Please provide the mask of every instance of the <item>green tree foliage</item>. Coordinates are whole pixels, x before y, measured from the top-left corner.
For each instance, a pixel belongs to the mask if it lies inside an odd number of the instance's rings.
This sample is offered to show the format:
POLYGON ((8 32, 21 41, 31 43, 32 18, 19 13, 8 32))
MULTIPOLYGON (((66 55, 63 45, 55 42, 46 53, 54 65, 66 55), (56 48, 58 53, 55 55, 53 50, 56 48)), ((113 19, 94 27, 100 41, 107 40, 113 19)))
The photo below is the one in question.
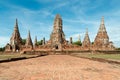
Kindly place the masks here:
POLYGON ((75 41, 77 42, 73 42, 73 44, 77 45, 82 46, 82 42, 80 41, 75 41))
POLYGON ((116 50, 120 50, 120 48, 116 48, 116 50))
POLYGON ((26 41, 26 39, 22 39, 22 44, 25 45, 26 41))
POLYGON ((37 42, 37 45, 42 45, 43 40, 41 40, 37 42))
POLYGON ((5 47, 1 47, 0 50, 1 51, 5 51, 5 47))
POLYGON ((94 44, 94 42, 91 43, 94 44))

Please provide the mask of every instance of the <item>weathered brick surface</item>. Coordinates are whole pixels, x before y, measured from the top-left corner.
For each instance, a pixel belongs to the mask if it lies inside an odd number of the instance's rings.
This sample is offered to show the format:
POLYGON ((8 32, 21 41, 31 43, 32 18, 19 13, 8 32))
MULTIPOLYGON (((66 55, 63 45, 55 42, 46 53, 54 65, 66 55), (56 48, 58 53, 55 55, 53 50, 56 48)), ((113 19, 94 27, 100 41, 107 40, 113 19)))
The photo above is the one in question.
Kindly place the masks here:
POLYGON ((115 65, 106 63, 99 62, 86 59, 79 58, 66 55, 48 55, 50 56, 46 56, 37 58, 30 59, 19 61, 12 62, 6 63, 1 63, 0 66, 0 80, 120 80, 120 67, 119 65, 115 65))
MULTIPOLYGON (((94 41, 94 44, 91 44, 90 39, 88 33, 88 31, 86 31, 85 37, 83 41, 82 46, 73 45, 72 42, 72 37, 69 42, 65 39, 65 35, 63 31, 63 25, 61 16, 58 14, 57 14, 54 21, 53 28, 53 29, 50 36, 50 40, 46 41, 45 42, 45 38, 44 38, 42 43, 43 45, 34 45, 34 47, 30 36, 30 32, 29 32, 27 40, 25 45, 21 45, 21 39, 18 27, 17 19, 16 22, 16 23, 14 31, 12 36, 10 40, 10 44, 8 44, 6 45, 6 49, 4 50, 9 51, 14 51, 14 52, 18 50, 21 52, 28 51, 64 51, 68 50, 79 51, 85 50, 83 51, 90 50, 94 51, 97 50, 113 50, 115 49, 113 45, 112 41, 109 41, 109 37, 106 30, 104 21, 104 17, 102 17, 101 23, 98 32, 94 41)), ((36 38, 35 43, 36 44, 37 40, 36 38)))

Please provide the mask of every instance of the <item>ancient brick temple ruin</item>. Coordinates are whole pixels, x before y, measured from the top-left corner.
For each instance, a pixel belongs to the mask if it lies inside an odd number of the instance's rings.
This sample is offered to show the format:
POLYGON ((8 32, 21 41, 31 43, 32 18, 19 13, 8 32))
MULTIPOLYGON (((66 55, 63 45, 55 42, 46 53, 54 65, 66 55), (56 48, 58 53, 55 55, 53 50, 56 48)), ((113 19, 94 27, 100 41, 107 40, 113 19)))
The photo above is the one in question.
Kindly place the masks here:
POLYGON ((97 35, 94 41, 94 43, 91 43, 90 40, 88 32, 88 30, 86 30, 86 33, 84 39, 82 43, 82 46, 80 46, 72 44, 72 37, 70 37, 70 41, 68 41, 65 39, 65 35, 63 31, 63 26, 62 19, 59 14, 57 14, 54 21, 53 30, 51 33, 50 38, 50 40, 46 41, 45 42, 45 38, 43 38, 42 45, 38 45, 37 42, 37 37, 35 37, 34 45, 32 42, 31 35, 30 36, 30 31, 28 32, 28 36, 26 40, 26 43, 24 44, 22 43, 22 39, 19 32, 18 23, 17 18, 16 21, 13 33, 10 39, 10 43, 8 43, 5 47, 5 51, 11 52, 15 52, 17 51, 21 52, 28 51, 85 51, 92 50, 90 51, 101 50, 113 50, 115 49, 112 42, 110 40, 109 42, 109 37, 106 30, 104 22, 104 17, 102 17, 100 27, 98 31, 97 35))

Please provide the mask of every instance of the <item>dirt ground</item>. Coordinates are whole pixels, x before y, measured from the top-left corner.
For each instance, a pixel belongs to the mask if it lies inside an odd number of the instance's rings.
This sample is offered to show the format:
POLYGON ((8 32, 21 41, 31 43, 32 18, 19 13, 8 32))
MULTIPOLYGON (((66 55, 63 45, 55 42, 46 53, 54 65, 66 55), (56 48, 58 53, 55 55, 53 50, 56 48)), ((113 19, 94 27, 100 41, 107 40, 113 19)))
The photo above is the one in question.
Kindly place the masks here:
POLYGON ((0 80, 120 80, 120 65, 104 63, 90 60, 86 59, 79 58, 67 55, 49 55, 47 56, 46 56, 35 58, 23 60, 13 62, 5 63, 0 63, 0 80))

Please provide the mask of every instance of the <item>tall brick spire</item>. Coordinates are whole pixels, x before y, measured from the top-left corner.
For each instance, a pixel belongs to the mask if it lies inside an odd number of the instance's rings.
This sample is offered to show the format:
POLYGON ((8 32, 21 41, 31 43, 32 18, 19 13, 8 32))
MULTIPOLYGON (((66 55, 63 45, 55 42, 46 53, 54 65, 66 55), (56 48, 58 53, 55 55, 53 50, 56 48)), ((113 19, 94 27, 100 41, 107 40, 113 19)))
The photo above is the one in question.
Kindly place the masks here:
POLYGON ((62 19, 58 13, 55 18, 54 23, 53 30, 50 37, 50 40, 52 44, 64 44, 66 42, 64 33, 62 29, 62 19))
POLYGON ((83 47, 90 47, 91 44, 90 39, 88 33, 88 29, 86 29, 86 33, 82 44, 83 47))
POLYGON ((48 44, 50 44, 51 45, 53 49, 61 50, 61 45, 63 44, 67 44, 67 40, 66 42, 65 37, 63 30, 62 29, 62 19, 59 14, 57 14, 54 20, 53 30, 50 36, 50 41, 49 39, 48 44))
POLYGON ((16 22, 15 27, 19 28, 18 27, 18 21, 16 17, 16 22))
POLYGON ((17 45, 21 45, 22 43, 22 39, 19 32, 18 23, 17 18, 16 20, 14 30, 10 39, 10 44, 12 45, 16 44, 17 45))
POLYGON ((32 39, 31 40, 30 30, 28 33, 28 36, 26 40, 26 44, 24 45, 29 46, 33 46, 32 39))
POLYGON ((98 31, 97 35, 94 41, 94 45, 100 47, 105 46, 109 44, 109 39, 105 26, 104 21, 104 17, 102 17, 100 27, 98 31))

